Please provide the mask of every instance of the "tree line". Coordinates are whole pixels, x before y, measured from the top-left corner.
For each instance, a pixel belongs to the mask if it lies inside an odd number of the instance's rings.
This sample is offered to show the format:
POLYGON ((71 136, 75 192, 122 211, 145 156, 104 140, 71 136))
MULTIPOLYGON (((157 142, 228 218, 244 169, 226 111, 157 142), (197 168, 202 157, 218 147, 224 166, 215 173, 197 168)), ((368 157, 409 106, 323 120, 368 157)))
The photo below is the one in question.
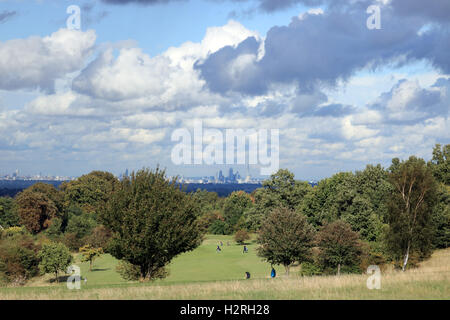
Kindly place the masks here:
POLYGON ((292 264, 301 264, 301 274, 308 275, 362 271, 370 264, 381 265, 391 263, 403 270, 427 259, 436 248, 447 248, 450 244, 450 145, 436 145, 430 162, 413 156, 406 160, 393 159, 390 167, 385 169, 380 165, 369 165, 362 171, 338 173, 329 178, 321 180, 315 187, 296 179, 289 170, 281 169, 250 194, 240 191, 233 192, 227 197, 219 197, 216 193, 200 190, 189 193, 179 186, 175 179, 169 180, 162 169, 141 169, 120 181, 108 172, 94 171, 57 187, 43 183, 37 183, 11 198, 7 197, 0 198, 0 284, 22 284, 32 277, 45 273, 53 273, 58 282, 58 273, 63 272, 73 261, 73 253, 79 252, 91 268, 95 258, 106 252, 120 260, 117 270, 126 280, 146 280, 165 277, 168 273, 166 267, 175 256, 194 249, 200 245, 206 233, 235 235, 238 242, 243 243, 250 233, 257 233, 258 254, 268 262, 285 266, 287 274, 292 264))

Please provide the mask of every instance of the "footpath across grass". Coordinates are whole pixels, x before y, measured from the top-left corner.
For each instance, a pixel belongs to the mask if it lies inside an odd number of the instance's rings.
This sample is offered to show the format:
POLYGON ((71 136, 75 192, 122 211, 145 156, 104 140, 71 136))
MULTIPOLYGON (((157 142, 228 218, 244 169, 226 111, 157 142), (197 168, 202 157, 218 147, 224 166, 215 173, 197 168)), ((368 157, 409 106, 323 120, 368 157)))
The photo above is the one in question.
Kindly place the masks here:
POLYGON ((270 266, 255 255, 256 244, 252 242, 248 245, 249 253, 242 253, 242 246, 237 245, 231 237, 209 235, 200 247, 191 252, 180 255, 170 265, 170 275, 165 279, 149 283, 129 282, 122 280, 115 270, 118 261, 109 255, 105 255, 95 261, 93 270, 89 271, 88 263, 80 263, 82 278, 87 277, 87 284, 82 281, 80 290, 68 290, 65 283, 50 283, 51 274, 33 280, 24 287, 12 288, 0 288, 0 300, 5 299, 450 299, 450 249, 436 251, 430 259, 422 263, 420 267, 406 272, 390 271, 382 274, 381 290, 369 290, 366 286, 367 275, 318 276, 314 277, 300 277, 294 269, 289 278, 285 277, 283 268, 277 267, 277 279, 269 279, 270 266), (215 249, 221 240, 223 244, 222 251, 218 254, 215 249), (246 270, 251 273, 251 280, 244 280, 246 270))

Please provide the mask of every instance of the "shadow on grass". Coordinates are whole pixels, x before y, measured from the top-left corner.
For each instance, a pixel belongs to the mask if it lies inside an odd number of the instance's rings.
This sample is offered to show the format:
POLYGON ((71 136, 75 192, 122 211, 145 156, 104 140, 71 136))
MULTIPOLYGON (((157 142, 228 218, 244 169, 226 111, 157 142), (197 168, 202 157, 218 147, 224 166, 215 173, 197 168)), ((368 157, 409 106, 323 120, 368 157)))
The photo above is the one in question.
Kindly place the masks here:
POLYGON ((97 271, 106 271, 111 269, 109 268, 94 268, 90 271, 94 272, 97 271))
POLYGON ((58 283, 56 282, 62 283, 67 282, 67 280, 70 276, 71 275, 66 275, 64 276, 58 276, 58 280, 57 282, 55 278, 48 279, 50 280, 47 282, 54 283, 58 283))

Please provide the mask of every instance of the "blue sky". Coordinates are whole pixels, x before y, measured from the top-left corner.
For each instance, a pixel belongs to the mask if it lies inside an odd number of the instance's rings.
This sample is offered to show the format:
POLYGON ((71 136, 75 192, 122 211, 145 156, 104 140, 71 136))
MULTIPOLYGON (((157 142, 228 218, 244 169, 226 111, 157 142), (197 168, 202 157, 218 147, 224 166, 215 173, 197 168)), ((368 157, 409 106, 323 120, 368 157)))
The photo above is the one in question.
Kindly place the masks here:
MULTIPOLYGON (((201 120, 209 128, 280 129, 280 166, 291 169, 299 179, 320 179, 339 171, 361 169, 367 164, 388 165, 393 157, 405 158, 413 154, 429 159, 434 143, 449 143, 450 61, 450 6, 446 0, 432 0, 425 5, 419 0, 350 1, 308 0, 228 0, 142 1, 77 1, 44 0, 16 1, 0 1, 0 175, 17 170, 27 174, 42 173, 77 176, 95 169, 106 170, 118 174, 128 168, 133 169, 160 164, 171 174, 190 176, 214 174, 221 166, 196 165, 178 166, 171 161, 171 133, 178 128, 189 127, 194 120, 201 120), (70 4, 81 7, 82 30, 66 30, 67 8, 70 4), (381 8, 381 30, 366 28, 367 7, 374 4, 381 8)), ((251 173, 259 174, 257 165, 251 173)))

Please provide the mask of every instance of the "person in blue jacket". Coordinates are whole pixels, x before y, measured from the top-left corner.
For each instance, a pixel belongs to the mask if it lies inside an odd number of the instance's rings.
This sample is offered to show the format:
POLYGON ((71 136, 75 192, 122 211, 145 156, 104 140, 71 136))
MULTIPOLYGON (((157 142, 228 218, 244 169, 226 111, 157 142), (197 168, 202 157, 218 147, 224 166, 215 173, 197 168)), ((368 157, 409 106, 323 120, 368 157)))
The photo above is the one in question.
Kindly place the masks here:
POLYGON ((272 266, 271 274, 271 278, 275 278, 276 276, 276 271, 272 266))

